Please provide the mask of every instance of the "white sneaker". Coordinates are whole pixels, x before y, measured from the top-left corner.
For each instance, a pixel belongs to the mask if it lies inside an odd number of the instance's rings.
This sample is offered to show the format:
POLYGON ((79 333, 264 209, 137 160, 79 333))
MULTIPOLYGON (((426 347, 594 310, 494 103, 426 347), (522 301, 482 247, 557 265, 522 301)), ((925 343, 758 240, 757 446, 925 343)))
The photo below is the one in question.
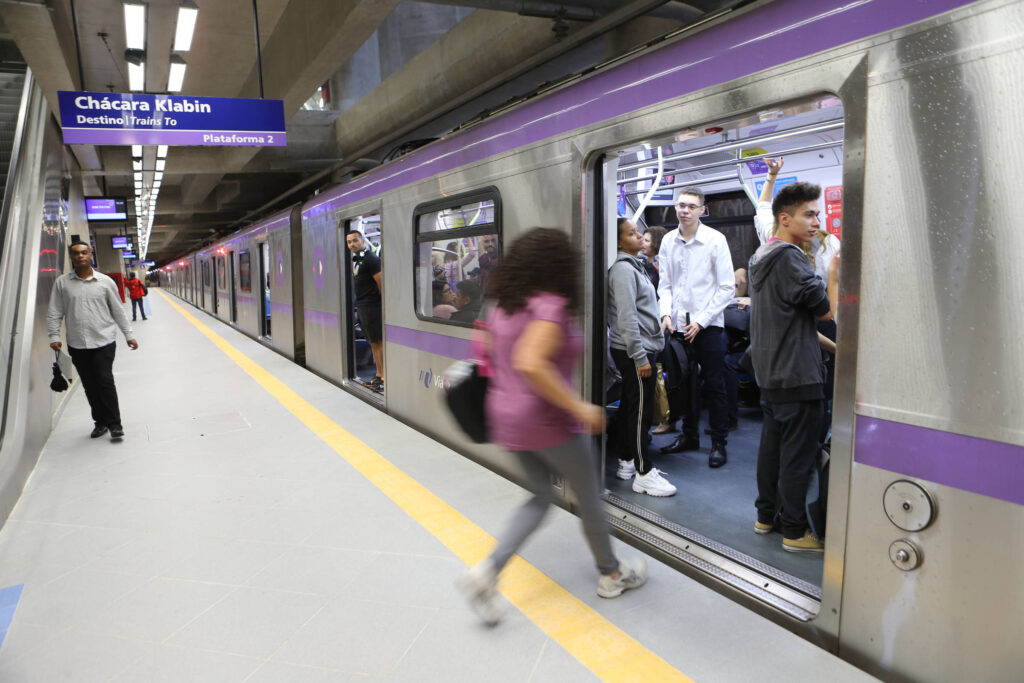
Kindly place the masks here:
POLYGON ((625 460, 619 460, 616 475, 619 479, 626 480, 632 479, 636 473, 636 468, 633 461, 625 460))
POLYGON ((619 568, 619 575, 616 579, 609 575, 600 575, 597 593, 601 598, 611 598, 618 597, 626 590, 640 587, 645 583, 647 576, 647 567, 645 558, 638 556, 626 561, 620 561, 619 568))
POLYGON ((652 468, 647 474, 637 474, 632 485, 633 491, 637 493, 645 493, 652 496, 659 497, 666 497, 674 495, 678 489, 663 477, 658 469, 652 468))
POLYGON ((485 560, 467 571, 459 580, 457 585, 466 595, 470 602, 471 606, 487 626, 495 626, 502 616, 503 611, 498 599, 496 588, 497 584, 497 576, 493 570, 489 561, 485 560))

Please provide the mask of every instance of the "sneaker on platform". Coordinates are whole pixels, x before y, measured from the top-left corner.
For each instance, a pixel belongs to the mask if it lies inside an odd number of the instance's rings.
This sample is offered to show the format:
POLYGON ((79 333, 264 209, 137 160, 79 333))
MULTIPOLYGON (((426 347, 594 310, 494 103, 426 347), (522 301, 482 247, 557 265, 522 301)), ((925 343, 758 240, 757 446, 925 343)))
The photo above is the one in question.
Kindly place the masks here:
POLYGON ((458 581, 458 586, 468 598, 472 608, 487 626, 493 626, 498 623, 502 615, 502 611, 497 594, 497 576, 488 560, 486 560, 468 570, 458 581))
POLYGON ((756 534, 763 535, 769 534, 773 531, 774 527, 771 523, 763 523, 759 521, 755 521, 754 530, 756 534))
POLYGON ((620 561, 619 568, 619 576, 605 575, 600 575, 597 593, 601 598, 612 598, 620 596, 624 591, 642 586, 646 582, 647 574, 646 562, 643 557, 635 557, 625 561, 620 561))
POLYGON ((676 487, 666 480, 658 469, 653 468, 645 474, 637 474, 632 485, 634 492, 639 493, 644 493, 656 497, 666 497, 674 495, 677 491, 676 487))

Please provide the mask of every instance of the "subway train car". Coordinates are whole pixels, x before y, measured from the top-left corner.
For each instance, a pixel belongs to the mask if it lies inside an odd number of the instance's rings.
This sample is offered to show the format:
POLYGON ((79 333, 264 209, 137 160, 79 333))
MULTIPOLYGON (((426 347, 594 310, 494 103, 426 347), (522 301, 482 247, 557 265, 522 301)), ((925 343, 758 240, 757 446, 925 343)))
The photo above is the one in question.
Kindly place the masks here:
MULTIPOLYGON (((452 320, 446 292, 467 280, 482 286, 507 244, 532 226, 562 226, 586 256, 586 353, 577 375, 581 393, 597 403, 607 404, 605 274, 615 254, 615 215, 636 213, 642 226, 673 226, 672 191, 695 184, 709 197, 707 223, 727 236, 734 266, 743 265, 759 243, 752 220, 770 156, 786 158, 778 183, 805 179, 823 185, 822 220, 843 241, 826 542, 823 559, 781 553, 778 534, 753 534, 758 408, 744 407, 725 468, 708 470, 705 453, 654 457, 680 489, 675 498, 655 499, 634 494, 614 478, 614 455, 603 441, 607 511, 618 536, 859 666, 888 680, 1019 680, 1024 672, 1024 429, 1024 355, 1019 351, 1024 325, 1000 304, 1024 300, 1024 271, 1013 258, 1024 250, 1024 234, 1013 226, 1014 180, 1024 173, 1024 138, 1014 120, 1024 79, 1024 4, 1002 0, 794 0, 759 3, 711 20, 468 124, 437 142, 323 192, 301 205, 163 268, 161 278, 178 295, 259 339, 251 314, 228 314, 264 300, 235 290, 244 251, 253 294, 267 281, 272 305, 290 303, 306 367, 510 478, 519 478, 497 449, 463 440, 443 406, 441 373, 452 361, 469 356, 470 323, 452 320), (366 386, 374 366, 353 303, 353 260, 344 239, 350 229, 362 233, 383 264, 384 389, 366 386), (272 237, 265 267, 258 236, 286 226, 302 245, 283 255, 283 286, 272 237)), ((563 504, 572 510, 574 493, 555 481, 563 504)))

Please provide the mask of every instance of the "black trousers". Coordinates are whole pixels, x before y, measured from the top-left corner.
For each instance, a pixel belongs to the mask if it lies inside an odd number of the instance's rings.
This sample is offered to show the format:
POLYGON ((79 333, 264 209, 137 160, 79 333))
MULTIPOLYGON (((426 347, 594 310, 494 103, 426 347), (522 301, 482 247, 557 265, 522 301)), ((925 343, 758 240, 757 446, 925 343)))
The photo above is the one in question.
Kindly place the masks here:
POLYGON ((92 349, 77 349, 69 346, 68 349, 74 365, 79 375, 90 406, 94 423, 98 426, 121 427, 118 399, 112 370, 112 366, 115 356, 116 342, 108 345, 92 349))
MULTIPOLYGON (((701 331, 692 343, 696 358, 700 366, 701 392, 708 399, 709 421, 712 441, 723 445, 727 443, 729 410, 726 392, 725 361, 726 337, 723 327, 712 326, 701 331)), ((683 418, 683 435, 689 438, 699 439, 700 402, 695 400, 683 418)))
POLYGON ((618 444, 617 448, 619 460, 633 460, 639 474, 645 474, 650 471, 652 465, 646 453, 650 438, 650 431, 653 415, 656 381, 655 354, 648 354, 647 359, 652 369, 648 377, 640 377, 634 360, 623 350, 611 348, 611 354, 622 380, 617 421, 618 444))
POLYGON ((137 299, 131 299, 132 307, 133 321, 137 319, 137 313, 141 313, 143 320, 147 320, 144 308, 144 301, 141 297, 137 299))
POLYGON ((776 511, 781 507, 781 517, 784 537, 792 539, 802 538, 808 525, 805 507, 808 484, 818 456, 820 427, 824 409, 822 400, 777 403, 761 401, 764 415, 757 465, 758 496, 756 502, 758 521, 772 525, 776 511))

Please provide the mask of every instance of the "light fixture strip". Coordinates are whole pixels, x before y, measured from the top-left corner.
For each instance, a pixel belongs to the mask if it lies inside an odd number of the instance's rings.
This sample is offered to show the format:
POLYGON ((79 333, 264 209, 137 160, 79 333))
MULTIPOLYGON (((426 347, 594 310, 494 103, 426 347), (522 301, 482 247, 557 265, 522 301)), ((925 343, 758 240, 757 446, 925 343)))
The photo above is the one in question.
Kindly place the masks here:
POLYGON ((146 6, 143 4, 127 2, 123 5, 125 25, 126 47, 129 49, 145 50, 146 35, 146 6))
POLYGON ((187 66, 185 61, 176 55, 171 57, 169 68, 168 83, 168 92, 181 92, 187 66))
POLYGON ((173 47, 173 50, 177 52, 189 52, 198 13, 198 8, 193 2, 183 2, 178 11, 177 23, 173 47))
POLYGON ((129 88, 133 91, 143 91, 145 88, 145 62, 143 61, 137 64, 129 61, 127 65, 129 80, 129 88))

